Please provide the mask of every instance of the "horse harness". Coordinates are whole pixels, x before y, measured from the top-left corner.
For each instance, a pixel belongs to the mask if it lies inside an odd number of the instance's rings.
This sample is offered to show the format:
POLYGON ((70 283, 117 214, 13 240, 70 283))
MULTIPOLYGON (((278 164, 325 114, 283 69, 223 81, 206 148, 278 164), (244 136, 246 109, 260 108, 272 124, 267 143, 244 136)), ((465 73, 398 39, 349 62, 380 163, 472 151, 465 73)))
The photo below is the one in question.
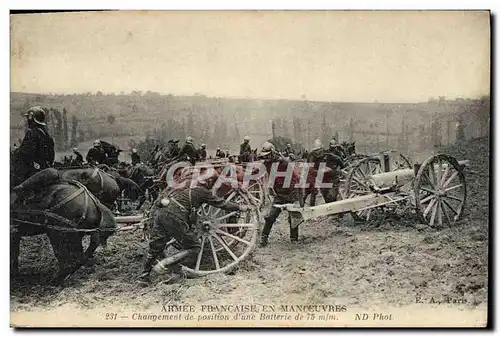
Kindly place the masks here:
POLYGON ((70 185, 75 185, 80 188, 55 205, 45 210, 36 210, 14 211, 10 213, 22 215, 34 215, 43 216, 45 220, 44 220, 43 224, 36 222, 13 218, 14 222, 46 227, 52 229, 69 232, 81 232, 90 233, 100 231, 100 228, 88 229, 81 229, 77 227, 87 218, 90 197, 97 207, 100 203, 99 200, 88 190, 86 186, 79 182, 74 180, 66 180, 70 185), (78 222, 73 221, 53 212, 58 209, 59 209, 82 194, 83 193, 85 197, 84 202, 84 210, 78 222), (48 225, 49 218, 68 225, 69 227, 54 225, 48 225))

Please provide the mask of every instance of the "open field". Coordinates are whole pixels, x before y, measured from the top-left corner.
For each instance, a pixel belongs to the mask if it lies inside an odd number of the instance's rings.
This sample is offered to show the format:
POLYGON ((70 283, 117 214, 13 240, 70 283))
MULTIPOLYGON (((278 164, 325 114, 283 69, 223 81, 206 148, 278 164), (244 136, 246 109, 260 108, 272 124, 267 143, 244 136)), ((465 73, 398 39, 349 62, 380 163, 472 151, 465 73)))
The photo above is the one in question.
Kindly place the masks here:
POLYGON ((289 244, 286 216, 282 215, 271 233, 269 247, 257 249, 252 259, 242 264, 236 272, 230 275, 216 275, 199 279, 189 279, 174 285, 160 284, 161 276, 155 277, 156 286, 143 289, 136 286, 134 282, 140 271, 143 258, 147 251, 147 243, 140 240, 140 233, 125 232, 110 238, 107 250, 98 249, 95 264, 82 269, 75 274, 64 288, 44 284, 55 272, 56 262, 46 237, 24 238, 21 244, 20 270, 22 277, 11 280, 11 311, 88 310, 105 306, 145 309, 163 304, 188 303, 208 304, 255 303, 300 303, 314 304, 333 303, 351 306, 408 306, 415 303, 416 297, 441 299, 445 297, 466 299, 468 307, 485 307, 488 298, 489 146, 487 137, 458 145, 445 151, 461 159, 470 159, 475 174, 467 174, 468 198, 464 219, 454 227, 438 230, 419 225, 415 216, 408 214, 400 218, 391 217, 377 218, 367 224, 355 224, 349 216, 318 219, 301 225, 300 243, 289 244))

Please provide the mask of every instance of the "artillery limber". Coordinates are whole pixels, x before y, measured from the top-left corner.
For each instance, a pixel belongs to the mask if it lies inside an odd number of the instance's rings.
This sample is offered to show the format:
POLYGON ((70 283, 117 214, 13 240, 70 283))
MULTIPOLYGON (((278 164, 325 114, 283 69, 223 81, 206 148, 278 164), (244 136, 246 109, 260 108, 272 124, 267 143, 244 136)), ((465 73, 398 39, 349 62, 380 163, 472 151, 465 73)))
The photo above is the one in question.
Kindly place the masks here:
POLYGON ((459 161, 449 155, 439 154, 428 159, 421 164, 417 164, 412 168, 394 168, 384 155, 383 170, 381 170, 381 161, 373 157, 362 159, 349 173, 343 187, 342 200, 324 204, 318 206, 301 208, 291 204, 275 205, 287 210, 290 214, 292 219, 292 226, 296 227, 305 221, 323 216, 346 213, 350 213, 355 220, 363 220, 368 221, 375 210, 380 210, 413 208, 421 222, 427 224, 431 227, 441 226, 446 223, 450 225, 460 220, 464 209, 466 198, 466 183, 463 169, 468 166, 469 160, 459 161))

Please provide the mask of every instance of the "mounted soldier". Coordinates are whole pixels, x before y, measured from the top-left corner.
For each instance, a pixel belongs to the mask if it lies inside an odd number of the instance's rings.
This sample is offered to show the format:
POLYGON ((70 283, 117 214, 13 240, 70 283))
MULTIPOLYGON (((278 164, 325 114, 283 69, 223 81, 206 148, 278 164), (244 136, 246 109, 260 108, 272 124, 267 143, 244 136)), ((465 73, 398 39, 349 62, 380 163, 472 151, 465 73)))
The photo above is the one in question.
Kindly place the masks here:
POLYGON ((194 165, 198 159, 198 154, 196 149, 194 146, 193 142, 193 138, 190 136, 188 136, 185 141, 185 144, 181 150, 179 155, 180 159, 181 160, 185 160, 189 161, 192 165, 194 165))
POLYGON ((131 157, 133 167, 134 166, 141 163, 141 159, 138 153, 137 154, 137 149, 134 148, 133 147, 131 157))
MULTIPOLYGON (((299 201, 300 205, 303 206, 303 190, 297 187, 300 181, 300 175, 297 171, 293 171, 290 186, 283 186, 286 180, 285 177, 276 177, 276 178, 272 187, 276 195, 274 199, 273 204, 268 214, 265 218, 265 223, 262 231, 261 242, 261 246, 266 246, 268 243, 268 238, 274 223, 281 213, 282 209, 274 206, 276 204, 283 204, 294 203, 295 201, 299 201)), ((286 172, 289 162, 282 157, 275 151, 274 147, 269 141, 263 144, 259 157, 264 160, 264 165, 268 174, 270 173, 273 163, 278 162, 278 172, 286 172)), ((294 242, 298 241, 299 231, 298 227, 292 228, 291 219, 289 215, 288 219, 290 227, 290 240, 294 242)))
MULTIPOLYGON (((171 238, 175 238, 178 243, 185 249, 200 248, 200 243, 197 236, 195 225, 197 221, 197 211, 201 205, 205 203, 228 211, 248 211, 248 206, 229 202, 212 194, 211 189, 217 179, 217 175, 215 174, 207 179, 198 181, 196 186, 192 188, 189 182, 182 187, 169 191, 167 196, 155 204, 157 208, 154 214, 154 221, 150 234, 149 251, 143 265, 143 270, 137 282, 143 286, 147 286, 150 281, 150 273, 154 265, 165 257, 164 250, 167 243, 171 238)), ((177 281, 180 278, 181 266, 177 264, 171 267, 171 272, 169 282, 177 281)))
POLYGON ((55 158, 54 141, 48 132, 45 121, 45 113, 43 109, 37 106, 29 109, 24 115, 26 117, 28 129, 22 142, 19 147, 15 150, 14 154, 19 162, 21 172, 18 172, 19 178, 23 180, 29 177, 35 173, 46 168, 52 167, 55 158))
POLYGON ((249 135, 244 137, 244 141, 241 145, 240 143, 240 161, 243 162, 250 162, 251 160, 252 150, 250 144, 250 139, 249 135))
POLYGON ((345 159, 347 156, 347 154, 345 150, 342 145, 338 142, 336 138, 333 138, 330 140, 328 152, 332 153, 341 158, 341 159, 345 159))
POLYGON ((215 156, 215 158, 224 158, 226 157, 225 153, 220 149, 222 148, 217 148, 215 156))
POLYGON ((72 149, 74 156, 75 154, 75 159, 73 160, 76 165, 79 166, 83 165, 84 160, 82 155, 81 154, 76 147, 72 149))
POLYGON ((106 154, 103 148, 100 140, 95 140, 93 144, 93 147, 89 149, 86 159, 89 164, 94 165, 104 164, 106 160, 106 154))

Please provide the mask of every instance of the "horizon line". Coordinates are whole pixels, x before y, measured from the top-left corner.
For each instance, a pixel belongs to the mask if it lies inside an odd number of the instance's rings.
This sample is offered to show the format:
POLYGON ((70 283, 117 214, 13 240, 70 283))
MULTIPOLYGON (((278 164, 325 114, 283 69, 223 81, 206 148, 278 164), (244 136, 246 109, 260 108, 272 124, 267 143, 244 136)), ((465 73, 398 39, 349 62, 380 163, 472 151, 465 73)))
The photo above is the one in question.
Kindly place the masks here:
POLYGON ((434 101, 439 101, 440 97, 444 97, 444 101, 455 101, 459 99, 468 100, 479 100, 486 96, 490 98, 491 94, 482 94, 475 97, 462 97, 464 96, 449 98, 445 96, 431 96, 427 101, 387 101, 383 100, 361 101, 335 100, 328 100, 289 98, 271 98, 232 96, 222 96, 208 95, 201 93, 181 94, 165 93, 149 90, 133 90, 129 92, 105 92, 98 90, 95 92, 88 91, 82 92, 74 92, 70 93, 64 92, 34 92, 10 91, 10 94, 44 95, 48 96, 52 95, 57 96, 86 95, 90 93, 93 96, 97 96, 97 92, 101 92, 103 96, 135 96, 132 94, 134 91, 142 93, 137 97, 147 97, 146 93, 149 91, 160 96, 187 97, 199 97, 215 99, 253 100, 268 101, 291 101, 306 102, 329 103, 351 103, 372 104, 376 103, 383 104, 411 104, 428 103, 434 101))

